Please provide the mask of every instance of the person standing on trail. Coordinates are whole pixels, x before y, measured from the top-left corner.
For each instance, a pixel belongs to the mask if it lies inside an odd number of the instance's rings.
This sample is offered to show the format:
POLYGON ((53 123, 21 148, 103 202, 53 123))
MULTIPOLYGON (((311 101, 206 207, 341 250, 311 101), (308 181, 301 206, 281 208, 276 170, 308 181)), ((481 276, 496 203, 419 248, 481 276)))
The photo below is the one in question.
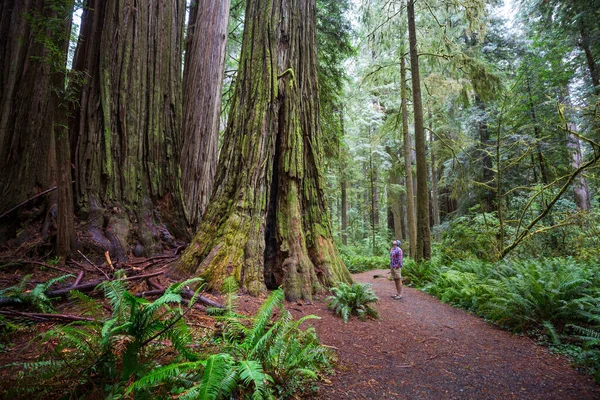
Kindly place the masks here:
POLYGON ((392 279, 394 280, 395 286, 397 293, 391 297, 396 300, 402 299, 402 278, 401 273, 403 258, 403 254, 402 249, 398 246, 402 243, 398 240, 394 240, 392 246, 390 253, 390 266, 392 279))

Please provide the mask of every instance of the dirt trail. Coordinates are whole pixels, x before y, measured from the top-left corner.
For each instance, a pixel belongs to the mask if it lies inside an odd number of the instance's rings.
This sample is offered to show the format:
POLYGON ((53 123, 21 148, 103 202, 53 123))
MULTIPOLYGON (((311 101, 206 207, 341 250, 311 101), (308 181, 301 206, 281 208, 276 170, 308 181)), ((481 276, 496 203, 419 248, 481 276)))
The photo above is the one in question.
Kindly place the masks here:
POLYGON ((379 320, 362 322, 354 318, 346 324, 339 318, 332 318, 322 301, 300 307, 303 314, 316 314, 327 318, 311 321, 319 333, 322 343, 338 349, 340 371, 331 379, 331 384, 321 384, 319 399, 589 399, 600 398, 600 388, 591 378, 575 371, 564 357, 550 354, 546 348, 536 345, 531 339, 520 337, 499 329, 470 314, 441 303, 430 295, 405 287, 402 300, 391 299, 393 283, 384 278, 374 279, 375 274, 386 275, 387 271, 380 270, 355 275, 355 281, 371 283, 380 300, 376 307, 380 314, 379 320))

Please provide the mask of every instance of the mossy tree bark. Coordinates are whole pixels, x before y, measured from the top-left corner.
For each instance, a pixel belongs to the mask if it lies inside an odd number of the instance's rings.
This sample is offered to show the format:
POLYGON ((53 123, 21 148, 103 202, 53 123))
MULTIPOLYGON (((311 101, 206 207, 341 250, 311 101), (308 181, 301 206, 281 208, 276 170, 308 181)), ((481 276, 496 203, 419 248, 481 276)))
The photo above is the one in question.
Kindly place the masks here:
POLYGON ((414 257, 417 261, 430 259, 431 255, 431 245, 429 213, 429 195, 427 177, 427 162, 425 145, 424 120, 420 82, 420 76, 417 43, 415 21, 415 11, 414 6, 415 0, 409 0, 407 6, 411 74, 413 101, 415 141, 417 176, 417 208, 416 212, 417 240, 416 253, 414 257))
POLYGON ((108 249, 114 258, 123 259, 132 248, 135 255, 146 255, 162 251, 162 245, 172 245, 173 236, 185 236, 185 223, 179 177, 179 156, 181 152, 181 64, 185 7, 185 0, 136 1, 132 0, 87 0, 84 8, 80 36, 73 68, 84 73, 89 77, 80 94, 80 107, 76 112, 71 132, 76 170, 76 196, 78 213, 81 219, 87 221, 88 244, 100 250, 108 249))
POLYGON ((249 293, 257 294, 266 289, 282 286, 288 299, 310 299, 313 293, 342 281, 350 283, 351 277, 334 247, 324 193, 322 150, 320 141, 314 0, 254 0, 247 3, 246 18, 238 78, 215 180, 214 192, 197 234, 176 267, 176 273, 203 276, 211 288, 219 289, 226 276, 234 276, 249 293))
POLYGON ((406 62, 405 57, 401 57, 401 102, 402 124, 404 155, 406 182, 406 194, 407 218, 409 245, 409 255, 414 258, 416 254, 417 238, 416 213, 415 207, 414 192, 412 169, 412 147, 408 124, 408 115, 406 79, 406 62))
MULTIPOLYGON (((0 198, 0 212, 4 212, 39 193, 58 185, 59 190, 39 199, 35 203, 45 203, 45 208, 32 203, 34 210, 39 210, 39 216, 46 212, 46 220, 41 233, 45 236, 50 233, 50 225, 55 227, 57 234, 56 246, 59 255, 67 256, 70 252, 73 242, 71 171, 69 159, 69 143, 65 127, 67 114, 64 95, 67 52, 73 2, 69 0, 7 0, 0 3, 0 86, 2 90, 0 98, 0 198)), ((19 229, 19 222, 25 219, 16 212, 6 216, 2 222, 0 242, 7 240, 19 229)))
POLYGON ((197 227, 210 198, 217 164, 219 124, 226 44, 227 43, 230 0, 200 0, 191 3, 186 43, 183 95, 183 149, 181 161, 183 195, 187 219, 193 230, 197 227))

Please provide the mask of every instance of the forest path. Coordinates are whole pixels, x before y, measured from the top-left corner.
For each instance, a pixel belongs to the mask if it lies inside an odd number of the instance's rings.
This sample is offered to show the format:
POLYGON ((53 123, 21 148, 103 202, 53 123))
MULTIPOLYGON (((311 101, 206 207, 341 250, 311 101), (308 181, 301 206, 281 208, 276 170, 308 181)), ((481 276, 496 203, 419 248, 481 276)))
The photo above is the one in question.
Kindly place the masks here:
POLYGON ((439 302, 436 298, 411 288, 404 288, 402 301, 392 299, 393 283, 384 278, 373 278, 377 274, 387 276, 387 270, 376 270, 354 275, 355 282, 370 283, 380 299, 376 307, 380 314, 379 319, 362 322, 354 316, 346 325, 341 318, 333 318, 323 301, 303 307, 301 315, 310 313, 325 317, 320 320, 311 320, 323 344, 336 347, 339 358, 338 371, 329 384, 320 384, 319 399, 589 399, 600 398, 600 386, 595 384, 592 378, 573 369, 565 357, 550 354, 548 349, 537 345, 529 338, 517 336, 493 326, 477 317, 439 302))

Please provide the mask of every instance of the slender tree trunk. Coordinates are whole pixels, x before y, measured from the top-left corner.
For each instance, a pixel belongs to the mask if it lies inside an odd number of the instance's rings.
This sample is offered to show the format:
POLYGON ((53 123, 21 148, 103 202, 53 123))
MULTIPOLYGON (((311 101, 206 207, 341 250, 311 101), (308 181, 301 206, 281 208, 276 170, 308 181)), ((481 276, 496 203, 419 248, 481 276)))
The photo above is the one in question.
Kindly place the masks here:
POLYGON ((238 78, 216 176, 213 196, 196 236, 175 268, 177 273, 200 275, 206 279, 210 288, 219 288, 226 276, 234 276, 247 291, 257 294, 267 288, 283 287, 288 299, 310 299, 313 293, 342 281, 350 283, 351 277, 334 247, 325 198, 319 123, 315 19, 315 0, 256 0, 247 2, 246 18, 238 78))
POLYGON ((590 78, 597 94, 600 89, 600 69, 597 64, 592 52, 591 47, 591 42, 590 35, 587 29, 582 27, 580 31, 581 38, 580 45, 584 51, 588 67, 590 74, 590 78))
POLYGON ((531 118, 534 129, 534 136, 536 139, 536 155, 540 170, 543 185, 546 185, 549 183, 549 178, 545 160, 542 153, 540 143, 541 137, 534 105, 529 77, 527 75, 527 86, 529 103, 530 113, 531 118))
POLYGON ((406 219, 406 208, 405 204, 406 204, 405 198, 406 196, 405 194, 401 194, 399 198, 400 205, 399 210, 399 218, 398 223, 400 226, 401 235, 403 242, 408 236, 408 231, 406 219))
POLYGON ((408 0, 407 10, 408 18, 409 46, 413 100, 415 140, 417 175, 417 242, 415 258, 417 261, 430 259, 431 255, 431 242, 429 220, 429 194, 427 180, 427 160, 426 155, 423 110, 420 83, 420 79, 416 32, 415 21, 415 13, 414 6, 415 0, 408 0))
POLYGON ((342 239, 342 243, 347 246, 347 241, 348 237, 347 230, 348 226, 347 219, 347 182, 345 178, 342 178, 341 187, 341 221, 342 239))
POLYGON ((412 149, 408 123, 407 91, 406 84, 406 62, 404 57, 401 58, 401 102, 402 124, 404 151, 406 182, 406 197, 409 246, 409 255, 414 258, 416 254, 417 238, 416 213, 414 199, 415 199, 412 175, 412 149))
POLYGON ((179 177, 179 156, 181 152, 181 64, 185 0, 105 0, 88 0, 84 8, 79 42, 74 61, 74 69, 87 75, 88 79, 81 92, 79 109, 72 127, 72 140, 75 144, 73 158, 76 165, 76 197, 80 219, 88 221, 87 228, 90 245, 102 251, 108 249, 113 258, 124 259, 132 247, 135 255, 151 254, 162 251, 164 245, 174 246, 172 234, 185 238, 185 223, 179 177))
MULTIPOLYGON (((566 112, 564 116, 565 120, 566 142, 565 144, 570 156, 570 162, 573 170, 577 170, 581 167, 583 156, 580 141, 575 133, 577 128, 576 124, 569 120, 570 113, 566 112)), ((589 210, 591 206, 589 189, 586 178, 583 174, 579 174, 573 181, 574 201, 578 209, 583 210, 589 210)), ((571 106, 569 90, 568 86, 559 94, 559 102, 565 105, 565 108, 570 108, 571 106)))
MULTIPOLYGON (((582 164, 582 152, 579 138, 574 134, 576 127, 574 123, 567 123, 567 128, 568 132, 566 141, 566 145, 569 151, 571 159, 571 165, 574 170, 576 170, 580 168, 582 164)), ((583 210, 588 210, 591 208, 590 197, 590 193, 587 181, 584 176, 581 174, 574 179, 573 186, 574 201, 578 209, 583 210)))
POLYGON ((181 162, 183 195, 187 219, 192 228, 196 229, 211 195, 217 161, 220 111, 226 45, 227 41, 230 0, 200 0, 191 2, 187 37, 183 86, 183 150, 181 162))
POLYGON ((387 196, 388 196, 388 228, 396 239, 404 240, 404 234, 403 236, 401 217, 402 216, 400 190, 399 191, 400 181, 398 171, 400 167, 398 157, 394 152, 391 147, 387 146, 386 151, 392 161, 392 166, 389 173, 387 196))
POLYGON ((431 176, 432 186, 431 190, 433 222, 433 225, 436 226, 440 224, 439 217, 439 208, 437 188, 437 184, 438 178, 436 168, 434 151, 433 146, 435 139, 432 131, 430 131, 430 152, 431 172, 431 176))
MULTIPOLYGON (((341 168, 340 172, 341 186, 341 221, 342 241, 343 245, 347 245, 347 241, 348 237, 347 230, 348 226, 347 221, 347 187, 346 164, 346 153, 344 149, 344 153, 340 154, 341 160, 341 168)), ((342 141, 345 134, 345 127, 343 114, 340 110, 339 117, 340 115, 340 122, 342 141)))
POLYGON ((479 151, 482 167, 481 181, 485 186, 483 189, 483 194, 484 208, 486 212, 492 212, 495 208, 495 193, 492 187, 494 178, 494 173, 492 167, 492 158, 488 148, 490 136, 488 127, 486 105, 484 101, 477 95, 475 97, 475 105, 482 115, 480 119, 477 123, 477 130, 479 137, 479 151))

